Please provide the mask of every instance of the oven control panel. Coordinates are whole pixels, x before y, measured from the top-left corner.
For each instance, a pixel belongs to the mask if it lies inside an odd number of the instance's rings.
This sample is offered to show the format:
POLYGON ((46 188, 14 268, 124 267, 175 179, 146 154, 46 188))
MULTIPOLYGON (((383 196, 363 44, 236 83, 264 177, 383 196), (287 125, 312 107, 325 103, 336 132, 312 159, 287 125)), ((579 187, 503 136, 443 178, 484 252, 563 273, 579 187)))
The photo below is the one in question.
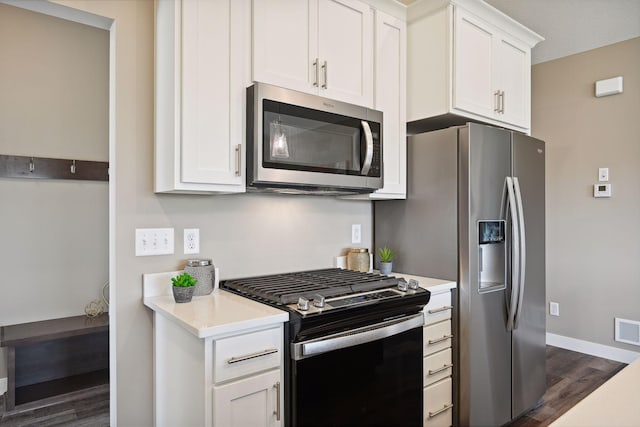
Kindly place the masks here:
POLYGON ((297 303, 287 305, 290 309, 294 310, 303 315, 319 313, 333 309, 372 303, 392 298, 397 298, 418 292, 412 288, 407 287, 406 290, 393 288, 389 288, 332 298, 326 298, 319 294, 313 296, 312 298, 300 297, 297 303))

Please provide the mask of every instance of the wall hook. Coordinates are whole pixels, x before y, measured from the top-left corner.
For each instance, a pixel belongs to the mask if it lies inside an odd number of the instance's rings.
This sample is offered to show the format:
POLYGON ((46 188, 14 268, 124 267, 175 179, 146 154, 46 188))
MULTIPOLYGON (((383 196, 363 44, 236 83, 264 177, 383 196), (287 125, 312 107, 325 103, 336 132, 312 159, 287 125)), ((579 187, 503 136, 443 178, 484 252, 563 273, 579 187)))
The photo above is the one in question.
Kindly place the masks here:
POLYGON ((30 158, 29 167, 29 172, 33 173, 35 170, 35 166, 34 162, 33 157, 30 158))

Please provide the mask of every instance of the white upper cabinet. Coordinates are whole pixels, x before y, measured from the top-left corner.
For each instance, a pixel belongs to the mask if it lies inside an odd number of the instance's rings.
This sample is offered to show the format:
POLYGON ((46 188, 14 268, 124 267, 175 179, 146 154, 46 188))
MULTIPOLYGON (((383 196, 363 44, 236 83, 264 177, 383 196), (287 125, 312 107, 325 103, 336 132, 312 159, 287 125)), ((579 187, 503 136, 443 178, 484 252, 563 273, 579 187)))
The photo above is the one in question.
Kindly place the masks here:
POLYGON ((383 112, 383 160, 384 187, 371 194, 352 197, 363 199, 406 199, 406 44, 406 22, 376 9, 375 30, 375 94, 374 109, 378 110, 383 112))
POLYGON ((454 0, 450 1, 421 2, 409 8, 408 46, 408 121, 413 122, 437 118, 444 123, 458 124, 470 119, 526 132, 530 132, 531 50, 542 38, 485 3, 474 0, 454 0))
POLYGON ((156 154, 155 192, 178 192, 229 193, 245 191, 244 165, 244 106, 249 35, 250 17, 248 0, 159 0, 156 4, 156 154))
POLYGON ((253 80, 314 94, 333 99, 369 107, 373 107, 373 12, 370 6, 357 0, 253 0, 253 80))

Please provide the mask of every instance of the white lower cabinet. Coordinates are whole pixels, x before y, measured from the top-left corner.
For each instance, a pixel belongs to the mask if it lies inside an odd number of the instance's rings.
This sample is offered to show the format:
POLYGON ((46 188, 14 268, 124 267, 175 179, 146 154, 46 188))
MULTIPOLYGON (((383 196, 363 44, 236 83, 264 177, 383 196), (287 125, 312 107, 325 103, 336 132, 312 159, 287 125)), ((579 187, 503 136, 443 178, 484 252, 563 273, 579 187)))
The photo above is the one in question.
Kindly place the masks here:
POLYGON ((452 395, 452 380, 453 362, 451 345, 453 336, 451 318, 452 309, 451 300, 451 292, 448 290, 441 293, 431 295, 430 302, 424 307, 425 319, 425 325, 423 329, 423 354, 424 358, 423 367, 424 427, 448 427, 452 425, 453 400, 452 395))
POLYGON ((278 427, 282 425, 283 403, 283 323, 268 324, 248 329, 228 330, 222 335, 200 338, 174 322, 156 313, 154 317, 154 406, 155 412, 154 425, 170 427, 230 427, 261 426, 278 427))
POLYGON ((221 426, 240 427, 250 426, 255 427, 276 427, 282 424, 280 391, 281 393, 281 371, 278 369, 232 382, 219 386, 214 386, 213 399, 213 425, 217 427, 221 426))

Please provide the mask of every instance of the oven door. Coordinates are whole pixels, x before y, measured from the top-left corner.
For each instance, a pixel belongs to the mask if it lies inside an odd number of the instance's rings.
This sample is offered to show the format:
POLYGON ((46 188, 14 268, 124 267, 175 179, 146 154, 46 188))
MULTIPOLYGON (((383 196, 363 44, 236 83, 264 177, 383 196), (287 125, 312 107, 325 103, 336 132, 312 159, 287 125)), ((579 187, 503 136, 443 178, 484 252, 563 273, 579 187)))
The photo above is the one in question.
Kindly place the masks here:
POLYGON ((303 342, 292 344, 291 355, 292 361, 291 426, 422 426, 423 412, 423 384, 422 335, 423 315, 419 314, 410 317, 385 322, 303 342))

